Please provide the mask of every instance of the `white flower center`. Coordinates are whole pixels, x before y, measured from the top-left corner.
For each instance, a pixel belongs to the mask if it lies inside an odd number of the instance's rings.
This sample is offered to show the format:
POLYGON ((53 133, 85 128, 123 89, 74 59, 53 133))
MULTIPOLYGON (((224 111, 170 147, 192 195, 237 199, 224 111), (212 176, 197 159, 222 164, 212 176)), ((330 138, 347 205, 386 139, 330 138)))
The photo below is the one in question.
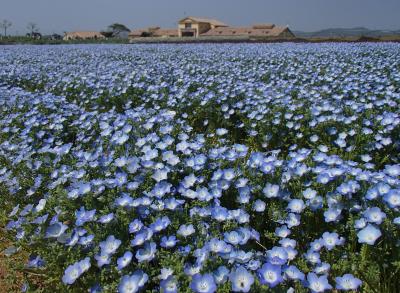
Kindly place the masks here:
POLYGON ((201 290, 207 290, 208 288, 208 283, 204 281, 200 282, 199 286, 201 290))
POLYGON ((273 272, 272 271, 268 271, 266 274, 266 279, 272 282, 276 280, 276 274, 273 272))

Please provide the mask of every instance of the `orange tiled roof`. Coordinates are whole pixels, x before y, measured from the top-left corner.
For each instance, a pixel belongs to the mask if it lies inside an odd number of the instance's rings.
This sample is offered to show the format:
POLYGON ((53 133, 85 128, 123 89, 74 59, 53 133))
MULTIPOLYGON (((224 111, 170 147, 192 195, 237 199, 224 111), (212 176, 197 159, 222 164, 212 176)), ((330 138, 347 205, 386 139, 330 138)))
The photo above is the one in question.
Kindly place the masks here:
POLYGON ((145 33, 151 34, 156 37, 161 36, 178 36, 178 29, 163 29, 159 27, 149 27, 149 28, 134 30, 130 32, 129 36, 134 37, 140 37, 145 33))
POLYGON ((189 19, 195 22, 204 23, 209 23, 215 26, 221 27, 225 27, 229 26, 220 21, 213 19, 204 18, 188 16, 180 20, 179 23, 181 23, 185 21, 187 19, 189 19))
POLYGON ((223 27, 212 29, 201 35, 204 36, 260 36, 273 37, 277 37, 289 28, 285 27, 271 26, 272 28, 269 29, 264 26, 254 26, 252 27, 223 27))

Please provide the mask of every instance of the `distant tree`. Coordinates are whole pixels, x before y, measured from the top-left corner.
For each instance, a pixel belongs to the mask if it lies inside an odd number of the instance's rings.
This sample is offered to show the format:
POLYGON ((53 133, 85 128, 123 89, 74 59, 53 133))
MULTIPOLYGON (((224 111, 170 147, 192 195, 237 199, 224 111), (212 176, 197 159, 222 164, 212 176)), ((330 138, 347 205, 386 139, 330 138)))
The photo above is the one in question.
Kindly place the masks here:
POLYGON ((30 22, 29 24, 28 22, 27 28, 30 33, 31 36, 38 32, 38 28, 37 24, 36 24, 32 22, 30 22))
POLYGON ((3 20, 0 24, 0 28, 4 30, 4 35, 6 38, 7 34, 7 29, 11 27, 12 25, 13 24, 9 21, 5 19, 6 20, 3 20))
POLYGON ((126 32, 131 32, 129 31, 131 30, 124 25, 119 23, 115 23, 108 26, 108 31, 112 32, 112 35, 115 37, 120 36, 120 34, 126 32))

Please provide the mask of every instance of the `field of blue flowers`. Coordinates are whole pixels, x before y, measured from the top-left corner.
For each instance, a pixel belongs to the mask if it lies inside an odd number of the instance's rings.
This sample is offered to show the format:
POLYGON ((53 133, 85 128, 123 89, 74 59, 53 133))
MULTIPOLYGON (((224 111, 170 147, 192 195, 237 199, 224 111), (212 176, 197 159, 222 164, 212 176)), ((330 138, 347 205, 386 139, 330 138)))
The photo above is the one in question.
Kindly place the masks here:
MULTIPOLYGON (((4 252, 10 255, 22 249, 32 254, 25 268, 46 275, 47 292, 199 292, 321 292, 335 290, 399 293, 400 276, 400 44, 262 44, 202 45, 135 45, 13 46, 0 48, 0 204, 4 230, 15 244, 4 252)), ((36 291, 28 279, 23 291, 36 291)))

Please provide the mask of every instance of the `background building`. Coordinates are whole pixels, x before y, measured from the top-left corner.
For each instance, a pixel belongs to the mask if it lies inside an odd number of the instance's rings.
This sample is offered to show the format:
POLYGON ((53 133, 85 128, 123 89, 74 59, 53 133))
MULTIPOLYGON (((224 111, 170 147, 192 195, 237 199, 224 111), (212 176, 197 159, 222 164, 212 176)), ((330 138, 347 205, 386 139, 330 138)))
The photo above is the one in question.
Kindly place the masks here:
POLYGON ((194 38, 205 37, 210 37, 215 38, 219 37, 235 39, 236 37, 244 39, 256 38, 273 39, 286 39, 295 38, 295 36, 289 28, 285 26, 277 26, 274 24, 257 24, 250 27, 231 27, 224 23, 218 20, 195 17, 186 17, 178 21, 178 29, 163 29, 157 26, 132 31, 129 35, 131 39, 147 37, 177 37, 181 38, 188 37, 194 38))
POLYGON ((220 21, 211 19, 194 17, 187 17, 180 20, 178 24, 179 37, 198 37, 202 34, 212 29, 220 28, 229 26, 220 21))
POLYGON ((258 24, 251 27, 220 27, 212 29, 202 34, 202 36, 208 36, 217 37, 215 36, 228 37, 240 36, 242 37, 247 36, 251 37, 282 38, 286 39, 287 38, 294 38, 295 36, 288 27, 278 26, 273 25, 275 24, 258 24))
POLYGON ((178 30, 176 29, 162 29, 159 27, 149 27, 149 28, 134 30, 130 32, 129 37, 131 38, 150 37, 178 37, 178 30))

